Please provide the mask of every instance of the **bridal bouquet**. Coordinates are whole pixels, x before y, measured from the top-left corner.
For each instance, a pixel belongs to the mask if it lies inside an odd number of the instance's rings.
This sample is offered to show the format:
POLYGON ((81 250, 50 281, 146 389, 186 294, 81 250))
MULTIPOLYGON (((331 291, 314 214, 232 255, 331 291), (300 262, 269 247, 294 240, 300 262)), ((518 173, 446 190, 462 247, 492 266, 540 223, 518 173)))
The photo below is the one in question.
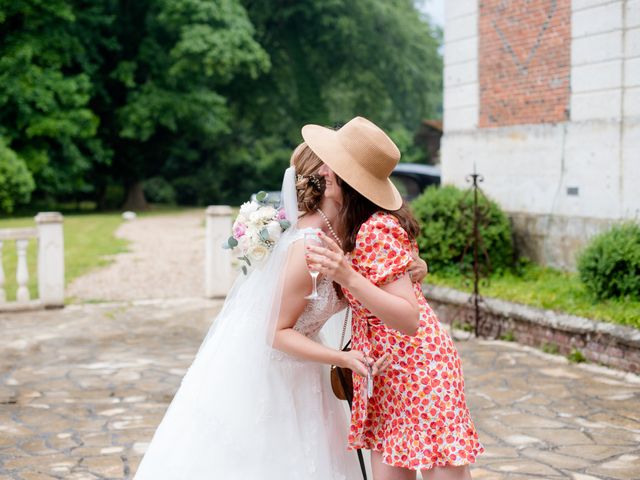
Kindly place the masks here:
POLYGON ((240 208, 240 212, 234 222, 232 236, 230 236, 222 248, 231 249, 233 254, 242 262, 241 267, 244 274, 246 275, 250 266, 264 261, 273 248, 283 232, 290 227, 290 223, 286 218, 284 209, 277 209, 262 202, 266 197, 266 192, 260 192, 256 197, 258 201, 245 202, 240 208))

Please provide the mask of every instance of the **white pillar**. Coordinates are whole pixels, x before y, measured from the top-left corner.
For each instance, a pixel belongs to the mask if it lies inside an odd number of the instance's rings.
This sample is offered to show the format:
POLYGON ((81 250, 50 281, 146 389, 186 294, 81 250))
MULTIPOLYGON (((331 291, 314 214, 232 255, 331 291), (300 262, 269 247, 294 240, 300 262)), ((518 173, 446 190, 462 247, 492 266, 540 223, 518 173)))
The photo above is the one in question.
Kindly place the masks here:
POLYGON ((232 209, 228 206, 209 206, 206 210, 206 235, 205 239, 206 243, 205 260, 205 293, 207 298, 220 298, 226 296, 230 288, 234 278, 234 274, 231 262, 231 250, 223 249, 222 246, 232 233, 232 209))
POLYGON ((41 212, 35 218, 38 230, 38 280, 39 298, 45 307, 62 307, 64 303, 64 249, 63 226, 63 216, 57 212, 41 212))

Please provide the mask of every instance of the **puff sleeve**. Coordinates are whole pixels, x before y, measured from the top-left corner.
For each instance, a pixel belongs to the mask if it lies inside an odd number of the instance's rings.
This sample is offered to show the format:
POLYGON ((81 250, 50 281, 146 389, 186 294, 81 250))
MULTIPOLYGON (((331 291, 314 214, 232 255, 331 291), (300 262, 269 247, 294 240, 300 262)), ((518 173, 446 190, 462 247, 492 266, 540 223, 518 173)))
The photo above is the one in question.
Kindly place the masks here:
POLYGON ((355 268, 373 283, 378 286, 393 282, 403 276, 412 260, 412 244, 406 232, 401 226, 396 217, 387 213, 378 212, 370 217, 367 221, 363 223, 358 233, 352 261, 355 268))

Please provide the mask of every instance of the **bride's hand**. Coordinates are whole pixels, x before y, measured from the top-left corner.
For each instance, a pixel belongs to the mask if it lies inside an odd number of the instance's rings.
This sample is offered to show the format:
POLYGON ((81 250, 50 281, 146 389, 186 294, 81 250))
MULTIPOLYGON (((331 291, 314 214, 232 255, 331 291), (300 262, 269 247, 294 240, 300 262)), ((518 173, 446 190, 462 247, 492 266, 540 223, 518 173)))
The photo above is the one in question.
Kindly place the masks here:
POLYGON ((372 365, 372 375, 375 376, 382 374, 391 365, 391 356, 386 353, 374 362, 372 358, 365 355, 358 350, 342 351, 342 360, 339 366, 351 369, 354 372, 363 377, 367 377, 368 373, 368 365, 372 365))
POLYGON ((357 374, 363 377, 367 377, 368 373, 367 365, 371 360, 367 357, 361 352, 357 350, 351 350, 349 351, 341 351, 341 358, 340 362, 337 366, 350 369, 357 374))
POLYGON ((335 241, 320 231, 319 235, 322 239, 326 247, 315 246, 311 245, 306 247, 306 254, 309 261, 309 268, 314 270, 336 282, 341 285, 346 285, 350 275, 356 274, 355 273, 340 247, 336 243, 335 241))

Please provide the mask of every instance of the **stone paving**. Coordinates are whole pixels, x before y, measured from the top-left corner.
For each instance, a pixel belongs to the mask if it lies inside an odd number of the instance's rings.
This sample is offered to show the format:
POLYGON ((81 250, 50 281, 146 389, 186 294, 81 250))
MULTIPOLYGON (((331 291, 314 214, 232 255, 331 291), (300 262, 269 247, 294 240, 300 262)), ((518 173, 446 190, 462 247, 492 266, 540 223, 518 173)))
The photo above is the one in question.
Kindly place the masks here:
MULTIPOLYGON (((132 478, 140 458, 221 303, 194 298, 102 304, 72 305, 62 310, 0 315, 0 469, 0 480, 91 479, 117 479, 132 478)), ((487 451, 472 470, 475 479, 568 479, 579 480, 640 478, 640 378, 596 367, 568 364, 563 358, 549 355, 512 343, 458 339, 457 344, 464 361, 468 402, 487 451)))

